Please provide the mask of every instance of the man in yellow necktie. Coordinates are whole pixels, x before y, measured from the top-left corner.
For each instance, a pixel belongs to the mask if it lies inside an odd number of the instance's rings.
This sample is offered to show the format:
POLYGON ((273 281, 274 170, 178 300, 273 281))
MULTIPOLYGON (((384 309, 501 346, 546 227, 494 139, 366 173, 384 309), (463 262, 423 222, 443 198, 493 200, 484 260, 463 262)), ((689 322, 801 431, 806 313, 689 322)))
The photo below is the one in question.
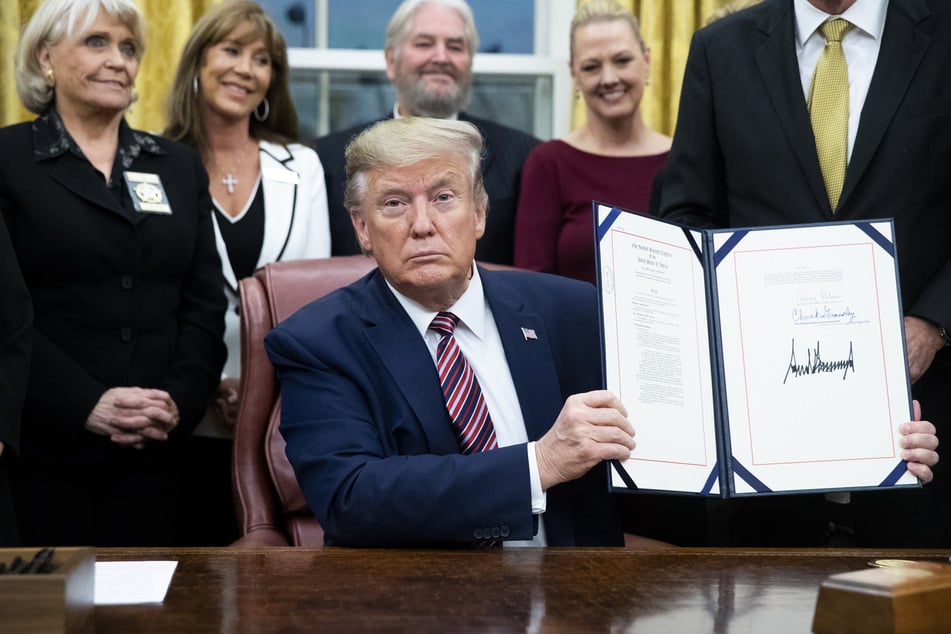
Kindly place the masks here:
MULTIPOLYGON (((909 372, 924 417, 933 422, 940 436, 951 434, 951 351, 946 350, 951 319, 951 82, 947 81, 951 49, 951 4, 945 0, 768 0, 715 22, 694 35, 686 68, 677 127, 662 192, 661 216, 699 227, 738 227, 894 218, 909 372)), ((851 508, 858 546, 951 547, 951 463, 951 459, 936 466, 934 482, 918 490, 853 492, 851 508)), ((799 496, 775 502, 783 519, 766 528, 761 503, 755 500, 729 507, 725 542, 782 545, 822 545, 826 523, 821 496, 799 496)))

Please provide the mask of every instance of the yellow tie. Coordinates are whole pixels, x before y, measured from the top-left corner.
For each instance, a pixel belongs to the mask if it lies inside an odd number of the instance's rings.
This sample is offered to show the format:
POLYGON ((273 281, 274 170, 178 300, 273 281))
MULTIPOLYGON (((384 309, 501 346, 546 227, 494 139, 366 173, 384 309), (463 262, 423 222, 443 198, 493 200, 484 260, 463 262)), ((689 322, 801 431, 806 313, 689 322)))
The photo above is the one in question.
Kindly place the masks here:
POLYGON ((841 42, 844 35, 855 26, 843 19, 836 18, 821 25, 819 30, 826 40, 826 45, 816 66, 809 95, 808 104, 821 169, 831 207, 835 213, 845 179, 848 145, 849 95, 848 70, 841 42))

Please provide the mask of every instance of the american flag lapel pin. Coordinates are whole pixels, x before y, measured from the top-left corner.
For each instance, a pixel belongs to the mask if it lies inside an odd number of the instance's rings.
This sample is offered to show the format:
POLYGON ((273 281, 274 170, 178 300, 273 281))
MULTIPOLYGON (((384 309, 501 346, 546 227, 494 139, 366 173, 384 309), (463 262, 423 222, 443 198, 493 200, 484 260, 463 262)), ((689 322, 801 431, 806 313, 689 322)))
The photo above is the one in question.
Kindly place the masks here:
POLYGON ((521 331, 525 340, 537 340, 537 336, 535 330, 530 328, 521 327, 521 331))

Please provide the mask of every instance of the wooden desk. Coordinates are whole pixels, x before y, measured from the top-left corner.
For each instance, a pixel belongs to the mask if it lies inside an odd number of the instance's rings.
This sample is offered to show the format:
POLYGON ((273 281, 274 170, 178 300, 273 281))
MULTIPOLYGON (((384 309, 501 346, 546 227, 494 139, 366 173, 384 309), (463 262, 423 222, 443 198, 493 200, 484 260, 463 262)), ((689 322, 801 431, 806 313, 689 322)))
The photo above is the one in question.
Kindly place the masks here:
POLYGON ((638 551, 623 549, 498 549, 482 551, 419 551, 278 548, 253 550, 223 549, 99 549, 98 560, 171 559, 180 561, 163 606, 101 606, 94 609, 97 632, 342 632, 346 634, 363 631, 430 632, 490 631, 495 632, 693 632, 810 632, 819 584, 831 574, 862 569, 875 558, 933 559, 946 562, 951 552, 939 551, 673 549, 665 551, 638 551))

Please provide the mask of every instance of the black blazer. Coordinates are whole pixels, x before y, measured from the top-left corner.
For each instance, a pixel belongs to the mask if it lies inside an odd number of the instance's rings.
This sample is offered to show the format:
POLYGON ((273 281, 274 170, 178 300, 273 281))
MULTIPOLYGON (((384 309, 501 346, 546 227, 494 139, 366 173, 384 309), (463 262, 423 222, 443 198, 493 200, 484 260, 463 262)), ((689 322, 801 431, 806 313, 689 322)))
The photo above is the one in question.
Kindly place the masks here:
MULTIPOLYGON (((539 141, 536 137, 487 120, 475 118, 462 113, 458 119, 474 124, 482 134, 485 144, 482 171, 489 202, 485 235, 477 243, 475 258, 480 261, 510 265, 513 261, 515 212, 517 208, 522 169, 528 153, 539 141)), ((332 243, 332 255, 348 255, 361 253, 347 210, 344 206, 344 193, 346 185, 346 170, 344 154, 346 147, 354 137, 378 121, 373 121, 317 139, 314 145, 324 169, 329 206, 332 243)))
MULTIPOLYGON (((123 122, 119 145, 139 148, 130 155, 117 155, 112 188, 87 160, 62 146, 49 116, 0 130, 0 207, 35 307, 32 364, 23 415, 22 456, 81 462, 102 460, 117 447, 106 438, 84 431, 84 422, 104 391, 113 386, 153 387, 168 390, 180 410, 181 422, 170 438, 187 436, 204 411, 208 399, 218 383, 224 358, 223 331, 224 298, 221 269, 212 233, 207 176, 196 153, 182 145, 129 129, 123 122), (125 160, 126 170, 159 175, 173 212, 167 215, 134 212, 121 172, 125 160)), ((149 443, 145 453, 165 451, 162 443, 149 443)))
POLYGON ((30 332, 32 309, 29 295, 19 269, 5 224, 0 220, 0 315, 0 442, 4 442, 5 448, 0 458, 0 547, 17 545, 16 527, 7 479, 7 464, 19 450, 20 424, 20 413, 26 387, 27 374, 29 368, 30 332))
POLYGON ((833 216, 825 191, 797 63, 792 0, 767 0, 760 5, 720 20, 695 34, 688 57, 676 132, 663 186, 661 216, 699 226, 735 227, 894 217, 903 303, 906 314, 919 316, 951 329, 951 75, 951 5, 945 0, 893 0, 889 3, 880 52, 863 111, 839 206, 833 216))

